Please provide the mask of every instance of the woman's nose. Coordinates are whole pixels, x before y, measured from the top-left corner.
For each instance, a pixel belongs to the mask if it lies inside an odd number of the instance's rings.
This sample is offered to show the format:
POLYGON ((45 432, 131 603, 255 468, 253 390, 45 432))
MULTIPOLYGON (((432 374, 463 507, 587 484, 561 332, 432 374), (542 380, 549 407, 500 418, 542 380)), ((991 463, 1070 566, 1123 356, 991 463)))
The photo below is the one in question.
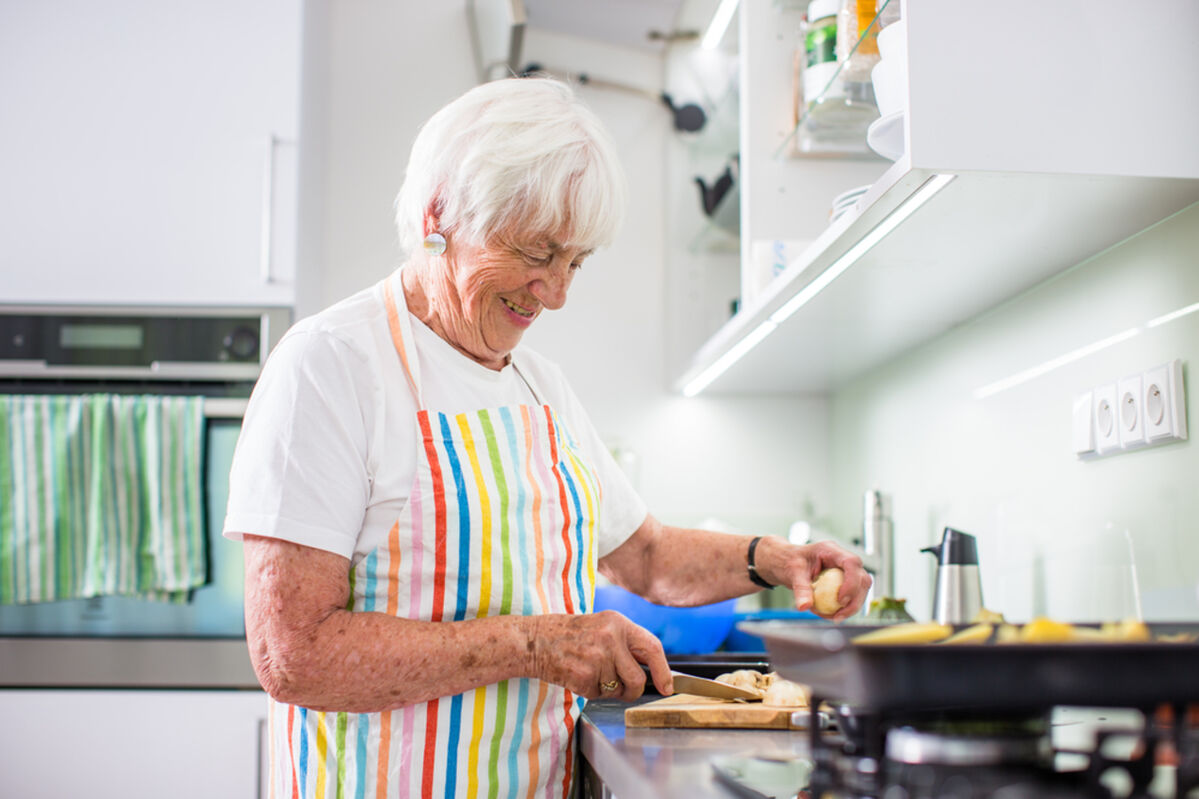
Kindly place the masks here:
POLYGON ((565 305, 567 294, 573 275, 570 259, 564 258, 555 258, 548 268, 530 284, 530 289, 539 302, 546 308, 550 310, 557 310, 565 305))

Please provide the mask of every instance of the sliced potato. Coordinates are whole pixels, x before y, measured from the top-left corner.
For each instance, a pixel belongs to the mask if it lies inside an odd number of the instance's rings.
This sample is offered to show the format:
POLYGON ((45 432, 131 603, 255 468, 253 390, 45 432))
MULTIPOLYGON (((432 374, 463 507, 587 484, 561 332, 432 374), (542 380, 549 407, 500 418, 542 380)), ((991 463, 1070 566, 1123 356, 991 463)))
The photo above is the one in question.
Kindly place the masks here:
POLYGON ((983 607, 973 618, 971 621, 975 623, 980 623, 1001 624, 1005 622, 1003 614, 983 607))
POLYGON ((1020 639, 1020 628, 1015 625, 1005 623, 999 626, 996 635, 996 643, 1005 644, 1018 643, 1020 639))
POLYGON ((788 680, 777 677, 763 693, 762 702, 766 705, 804 707, 808 706, 810 690, 804 686, 788 680))
POLYGON ((953 632, 953 628, 949 625, 941 624, 934 622, 912 622, 893 625, 868 632, 853 639, 855 644, 876 645, 887 645, 929 643, 939 641, 949 637, 953 632))
POLYGON ((981 623, 963 629, 942 641, 940 643, 944 645, 951 644, 963 644, 984 643, 989 640, 995 627, 989 623, 981 623))
POLYGON ((813 582, 813 609, 822 616, 833 616, 842 606, 838 595, 844 580, 844 573, 842 569, 835 567, 823 570, 813 582))
POLYGON ((1042 617, 1038 617, 1022 627, 1020 631, 1019 640, 1026 643, 1050 643, 1067 642, 1075 639, 1075 628, 1070 624, 1042 617))
POLYGON ((1113 641, 1132 642, 1140 642, 1149 641, 1153 638, 1149 629, 1144 622, 1134 619, 1127 619, 1121 622, 1106 623, 1101 626, 1101 631, 1108 634, 1113 641))

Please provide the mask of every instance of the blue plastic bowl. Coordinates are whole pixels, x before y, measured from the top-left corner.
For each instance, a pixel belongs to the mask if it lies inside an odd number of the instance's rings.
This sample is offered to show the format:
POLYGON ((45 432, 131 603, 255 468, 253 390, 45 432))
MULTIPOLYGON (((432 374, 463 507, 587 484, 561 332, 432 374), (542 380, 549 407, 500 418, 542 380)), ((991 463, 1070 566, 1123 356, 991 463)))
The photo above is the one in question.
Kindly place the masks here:
POLYGON ((777 610, 766 610, 735 614, 732 628, 724 642, 725 651, 736 652, 767 652, 764 641, 759 637, 751 635, 739 629, 737 625, 741 622, 746 621, 790 620, 799 621, 822 621, 815 613, 793 610, 781 609, 777 610))
POLYGON ((622 588, 615 586, 601 586, 596 588, 595 611, 615 610, 659 637, 666 654, 704 654, 717 651, 733 629, 735 599, 696 607, 679 608, 656 605, 622 588))

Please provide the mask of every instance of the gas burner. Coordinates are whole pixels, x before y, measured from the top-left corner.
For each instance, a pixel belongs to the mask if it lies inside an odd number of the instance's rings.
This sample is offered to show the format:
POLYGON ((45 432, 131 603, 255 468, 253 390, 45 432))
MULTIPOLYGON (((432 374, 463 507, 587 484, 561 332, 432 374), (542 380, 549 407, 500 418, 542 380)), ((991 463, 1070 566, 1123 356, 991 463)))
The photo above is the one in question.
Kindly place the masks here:
MULTIPOLYGON (((1026 716, 991 717, 974 714, 881 714, 841 705, 835 708, 842 736, 826 736, 809 732, 814 767, 809 784, 810 795, 850 799, 1065 799, 1148 799, 1155 766, 1165 751, 1177 766, 1168 795, 1177 799, 1199 799, 1199 761, 1199 728, 1147 720, 1136 728, 1098 731, 1093 745, 1081 751, 1054 748, 1050 712, 1026 716), (1110 739, 1121 740, 1132 753, 1126 758, 1111 756, 1105 743, 1110 739), (1068 756, 1083 764, 1078 767, 1063 766, 1068 756)), ((1177 717, 1186 718, 1179 707, 1177 717)))
POLYGON ((889 762, 902 765, 971 766, 1031 765, 1046 767, 1051 766, 1053 753, 1046 719, 1037 718, 1017 721, 988 721, 936 722, 922 727, 904 726, 891 729, 886 735, 886 757, 889 762))

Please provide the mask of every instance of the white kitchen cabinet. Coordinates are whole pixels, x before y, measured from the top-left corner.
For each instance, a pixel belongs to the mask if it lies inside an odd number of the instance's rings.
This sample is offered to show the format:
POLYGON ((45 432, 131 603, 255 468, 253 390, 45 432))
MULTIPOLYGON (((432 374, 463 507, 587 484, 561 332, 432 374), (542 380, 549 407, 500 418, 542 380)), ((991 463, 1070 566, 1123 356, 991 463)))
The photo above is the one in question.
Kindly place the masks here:
POLYGON ((1153 25, 1131 25, 1126 6, 1112 0, 1068 0, 1058 3, 1018 0, 987 10, 953 0, 909 0, 905 4, 909 77, 906 152, 897 162, 787 156, 792 59, 801 12, 791 4, 743 2, 740 10, 743 307, 699 351, 675 382, 681 390, 711 381, 706 390, 719 393, 826 392, 1143 230, 1199 199, 1199 106, 1177 98, 1199 96, 1199 52, 1189 41, 1199 19, 1199 6, 1189 0, 1162 0, 1153 7, 1153 25), (810 241, 766 290, 746 299, 754 241, 810 241), (829 202, 840 192, 866 182, 873 185, 857 209, 827 225, 829 202))
POLYGON ((11 0, 0 5, 0 231, 0 302, 86 302, 287 305, 294 301, 295 251, 303 6, 301 0, 106 0, 11 0))
POLYGON ((93 799, 128 799, 132 797, 170 797, 174 799, 256 799, 267 796, 264 783, 266 772, 266 695, 257 691, 168 691, 146 690, 110 691, 30 689, 0 691, 0 712, 6 722, 0 726, 0 795, 8 797, 89 797, 93 799))

